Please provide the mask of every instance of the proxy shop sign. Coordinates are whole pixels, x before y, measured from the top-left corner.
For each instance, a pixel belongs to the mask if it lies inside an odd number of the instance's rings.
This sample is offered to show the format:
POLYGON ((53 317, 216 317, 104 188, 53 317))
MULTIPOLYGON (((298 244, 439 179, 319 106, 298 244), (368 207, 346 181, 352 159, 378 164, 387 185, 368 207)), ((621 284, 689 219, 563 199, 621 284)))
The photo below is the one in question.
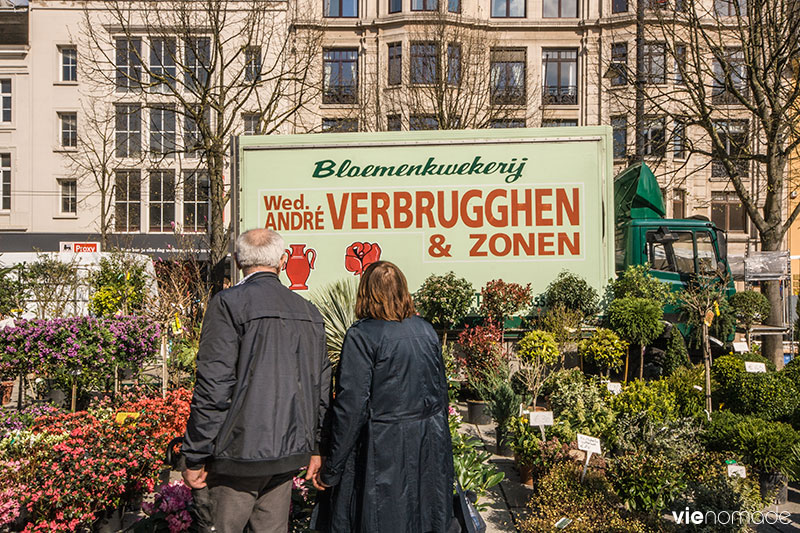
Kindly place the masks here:
POLYGON ((321 142, 310 144, 307 136, 269 137, 241 137, 240 174, 240 230, 262 227, 278 230, 286 239, 290 256, 286 273, 293 290, 313 289, 346 276, 360 275, 368 264, 381 258, 395 262, 406 272, 412 292, 430 274, 452 271, 471 280, 477 289, 488 280, 502 277, 508 281, 534 282, 534 290, 541 291, 561 270, 567 269, 582 275, 599 288, 610 275, 611 259, 603 203, 610 200, 605 151, 607 139, 594 128, 593 135, 550 143, 536 130, 519 130, 515 136, 476 138, 476 132, 461 132, 431 137, 431 133, 369 136, 348 134, 311 136, 321 142))

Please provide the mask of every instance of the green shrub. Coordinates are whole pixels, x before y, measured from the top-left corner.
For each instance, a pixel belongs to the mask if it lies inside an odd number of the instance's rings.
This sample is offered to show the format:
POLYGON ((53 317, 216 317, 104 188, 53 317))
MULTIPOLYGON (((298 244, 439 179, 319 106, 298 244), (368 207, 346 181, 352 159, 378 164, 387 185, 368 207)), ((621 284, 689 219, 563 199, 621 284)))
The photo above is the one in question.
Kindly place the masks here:
POLYGON ((352 277, 331 283, 312 293, 310 298, 322 315, 325 327, 327 352, 334 369, 338 364, 344 339, 349 328, 357 319, 355 312, 355 306, 357 291, 357 284, 352 277))
POLYGON ((585 376, 580 370, 576 368, 564 369, 555 371, 546 378, 541 391, 543 395, 550 396, 553 392, 565 389, 579 387, 583 387, 585 382, 585 376))
POLYGON ((485 401, 490 412, 497 425, 497 427, 502 441, 506 436, 509 422, 519 411, 520 404, 527 404, 529 397, 525 394, 517 394, 511 386, 509 372, 506 364, 501 364, 498 368, 485 370, 479 379, 470 380, 470 385, 477 393, 481 400, 485 401))
POLYGON ((583 358, 603 370, 607 376, 610 370, 618 371, 622 366, 624 357, 627 352, 628 346, 627 342, 619 338, 619 336, 611 330, 603 328, 599 328, 593 332, 591 337, 582 341, 579 345, 579 352, 583 358))
POLYGON ((532 299, 530 284, 524 286, 519 284, 506 282, 501 279, 497 279, 488 282, 481 290, 480 312, 491 320, 498 323, 502 326, 505 319, 529 307, 532 299))
POLYGON ((520 525, 520 531, 524 533, 537 533, 554 530, 554 524, 562 518, 567 517, 573 521, 569 528, 584 533, 645 533, 653 530, 633 517, 629 517, 619 504, 619 499, 603 473, 590 469, 581 483, 582 466, 572 463, 566 462, 555 465, 536 485, 529 503, 529 516, 520 525))
POLYGON ((606 401, 608 394, 605 386, 595 379, 576 381, 573 374, 563 374, 552 386, 549 395, 550 406, 554 414, 555 422, 551 429, 553 434, 565 443, 575 441, 577 432, 601 438, 606 446, 614 442, 616 415, 606 401))
POLYGON ((663 357, 660 362, 663 376, 669 376, 676 372, 679 368, 691 366, 685 341, 681 333, 677 327, 672 327, 670 336, 667 341, 667 346, 663 357))
POLYGON ((651 513, 660 512, 669 508, 673 502, 683 494, 687 485, 680 465, 662 456, 636 453, 620 455, 609 460, 609 477, 615 490, 623 501, 630 509, 651 513))
POLYGON ((800 445, 800 434, 787 424, 769 421, 753 416, 740 415, 726 411, 720 411, 713 414, 711 423, 707 427, 704 437, 710 450, 728 451, 741 455, 745 462, 761 472, 781 472, 793 478, 798 467, 794 453, 794 447, 800 445))
POLYGON ((705 409, 705 387, 704 368, 699 365, 694 367, 680 368, 671 375, 663 380, 669 389, 674 394, 676 401, 676 416, 681 418, 694 417, 705 417, 704 413, 705 409))
POLYGON ((701 421, 695 418, 674 418, 660 421, 643 412, 630 415, 618 417, 617 428, 617 438, 614 447, 614 454, 631 454, 652 455, 665 458, 678 464, 703 451, 703 447, 700 438, 702 427, 701 421))
POLYGON ((651 275, 649 269, 648 265, 631 265, 626 270, 621 273, 617 279, 610 282, 609 289, 613 299, 629 298, 631 297, 648 299, 658 303, 662 307, 668 303, 672 303, 674 299, 670 289, 670 285, 659 280, 651 275))
POLYGON ((100 269, 91 275, 90 279, 95 292, 92 297, 91 304, 91 311, 97 316, 111 316, 121 311, 125 314, 136 314, 143 309, 145 297, 145 267, 136 260, 122 253, 116 253, 100 259, 100 269))
POLYGON ((549 367, 559 361, 560 355, 556 341, 551 333, 539 330, 534 330, 525 334, 516 347, 517 354, 523 365, 518 373, 523 379, 535 405, 549 367))
POLYGON ((608 310, 608 317, 611 328, 623 338, 632 344, 643 345, 648 345, 660 335, 664 327, 662 322, 663 310, 657 302, 649 299, 633 297, 625 297, 612 302, 608 310))
POLYGON ((618 415, 629 416, 639 413, 645 413, 655 421, 661 422, 669 418, 674 417, 677 410, 677 402, 674 393, 670 391, 666 383, 660 380, 648 383, 641 380, 635 380, 628 383, 618 395, 614 396, 611 402, 612 407, 618 415))
POLYGON ((539 329, 552 333, 555 340, 561 350, 565 349, 567 345, 578 340, 580 336, 580 329, 583 316, 580 310, 570 309, 560 304, 550 308, 536 320, 539 329))
POLYGON ((543 300, 546 307, 553 308, 561 305, 568 309, 580 311, 584 317, 593 316, 598 310, 599 297, 597 291, 581 277, 568 271, 562 271, 555 280, 550 283, 543 294, 543 300))
POLYGON ((736 319, 744 328, 749 329, 755 324, 762 323, 768 316, 770 312, 770 306, 769 301, 766 296, 759 292, 753 291, 742 291, 734 294, 728 299, 736 319))
POLYGON ((794 413, 800 406, 800 388, 791 375, 784 372, 750 373, 745 371, 745 363, 743 359, 764 359, 755 354, 743 354, 743 356, 724 356, 717 359, 712 367, 712 376, 716 385, 714 392, 716 401, 733 412, 743 414, 750 414, 770 420, 790 420, 794 413))
POLYGON ((475 298, 475 292, 473 286, 467 279, 457 277, 452 271, 444 275, 432 275, 425 279, 421 286, 413 296, 417 311, 436 328, 450 328, 460 323, 469 312, 475 298))

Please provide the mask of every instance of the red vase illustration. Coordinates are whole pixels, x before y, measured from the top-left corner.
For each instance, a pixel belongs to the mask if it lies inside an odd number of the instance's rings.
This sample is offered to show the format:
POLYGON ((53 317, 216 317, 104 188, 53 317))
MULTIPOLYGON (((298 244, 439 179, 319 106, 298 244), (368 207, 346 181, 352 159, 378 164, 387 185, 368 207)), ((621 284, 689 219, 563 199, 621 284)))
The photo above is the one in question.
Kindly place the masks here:
POLYGON ((290 290, 308 290, 306 283, 309 277, 310 272, 313 268, 317 253, 314 249, 310 248, 304 251, 306 244, 289 244, 291 250, 285 250, 289 256, 288 260, 284 268, 291 283, 290 290))
POLYGON ((345 267, 347 271, 351 272, 355 275, 361 275, 366 268, 372 263, 380 260, 381 253, 381 249, 378 243, 360 242, 354 242, 346 248, 345 255, 345 267))

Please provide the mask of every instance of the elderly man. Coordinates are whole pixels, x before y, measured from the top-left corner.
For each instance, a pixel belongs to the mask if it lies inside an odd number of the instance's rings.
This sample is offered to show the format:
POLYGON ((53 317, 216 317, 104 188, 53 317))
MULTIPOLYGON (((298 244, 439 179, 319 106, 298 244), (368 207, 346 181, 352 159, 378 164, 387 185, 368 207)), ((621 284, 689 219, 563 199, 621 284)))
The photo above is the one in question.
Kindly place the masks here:
POLYGON ((197 377, 182 451, 188 468, 183 472, 184 481, 193 489, 203 490, 208 487, 216 531, 241 533, 246 526, 256 533, 287 533, 293 474, 308 464, 309 480, 320 467, 318 448, 322 420, 328 407, 330 388, 330 365, 327 357, 323 319, 314 306, 282 285, 277 276, 287 261, 284 240, 275 232, 264 228, 244 232, 236 241, 235 261, 245 276, 239 284, 216 295, 210 301, 205 315, 197 359, 197 377))

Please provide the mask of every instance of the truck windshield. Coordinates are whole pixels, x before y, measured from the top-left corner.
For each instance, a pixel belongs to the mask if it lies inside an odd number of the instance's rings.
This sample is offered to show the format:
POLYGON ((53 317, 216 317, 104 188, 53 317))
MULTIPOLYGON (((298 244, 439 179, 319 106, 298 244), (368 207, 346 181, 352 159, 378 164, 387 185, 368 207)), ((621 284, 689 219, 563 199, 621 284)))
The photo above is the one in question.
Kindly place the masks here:
POLYGON ((648 232, 647 236, 649 252, 649 259, 653 269, 662 271, 679 273, 684 274, 692 274, 695 272, 694 259, 694 245, 692 232, 677 231, 672 233, 678 238, 673 242, 662 243, 655 240, 655 232, 648 232))
POLYGON ((705 231, 700 231, 696 233, 697 243, 698 271, 702 274, 715 273, 717 269, 717 259, 713 241, 710 233, 705 231))

